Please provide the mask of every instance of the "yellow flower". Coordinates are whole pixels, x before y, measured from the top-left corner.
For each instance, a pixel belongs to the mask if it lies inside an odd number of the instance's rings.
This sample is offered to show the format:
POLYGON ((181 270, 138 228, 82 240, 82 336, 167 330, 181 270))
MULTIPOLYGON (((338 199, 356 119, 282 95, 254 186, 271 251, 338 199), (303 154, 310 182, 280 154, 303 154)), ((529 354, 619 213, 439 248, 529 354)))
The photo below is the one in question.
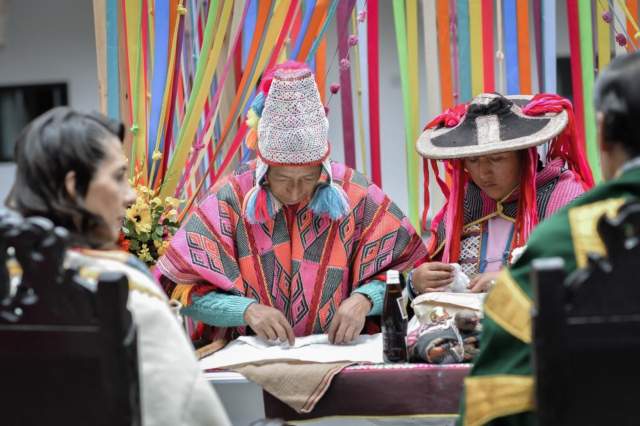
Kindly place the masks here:
POLYGON ((162 159, 162 153, 158 151, 154 151, 154 153, 152 155, 152 160, 156 161, 162 159))
POLYGON ((138 251, 138 256, 142 261, 147 262, 151 262, 154 260, 151 256, 149 250, 149 249, 146 243, 143 243, 141 248, 138 251))
POLYGON ((128 220, 134 224, 135 230, 137 234, 147 233, 151 233, 151 212, 148 205, 138 198, 134 204, 127 209, 126 216, 128 220))
POLYGON ((154 206, 158 206, 162 205, 162 201, 159 197, 155 197, 151 200, 151 204, 154 206))
POLYGON ((138 185, 136 188, 137 193, 140 195, 146 195, 148 196, 153 195, 153 190, 144 185, 138 185))
POLYGON ((166 197, 165 200, 166 205, 170 206, 175 209, 176 209, 180 206, 181 202, 181 200, 168 196, 170 197, 166 197))
POLYGON ((157 250, 159 256, 165 255, 164 254, 169 245, 170 244, 168 240, 154 240, 154 244, 157 250))
POLYGON ((177 221, 178 217, 178 212, 176 209, 172 209, 168 212, 167 217, 168 219, 174 222, 177 221))

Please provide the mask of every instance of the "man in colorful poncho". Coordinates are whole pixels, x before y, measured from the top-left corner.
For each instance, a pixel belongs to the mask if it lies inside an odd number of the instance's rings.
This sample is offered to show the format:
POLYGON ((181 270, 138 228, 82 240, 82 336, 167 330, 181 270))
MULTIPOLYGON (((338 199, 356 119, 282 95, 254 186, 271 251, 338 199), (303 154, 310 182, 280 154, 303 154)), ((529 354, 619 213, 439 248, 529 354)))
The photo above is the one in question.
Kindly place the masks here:
POLYGON ((603 244, 596 230, 597 221, 604 214, 615 214, 623 202, 640 197, 640 120, 640 52, 615 59, 608 69, 599 77, 595 92, 598 132, 603 175, 607 182, 599 185, 561 210, 538 227, 530 237, 527 248, 520 259, 508 270, 499 275, 496 285, 486 298, 481 351, 470 376, 466 380, 460 421, 465 425, 531 425, 536 423, 534 408, 534 385, 531 361, 531 329, 532 287, 529 276, 532 261, 537 258, 558 256, 564 259, 567 272, 586 266, 588 252, 603 254, 603 244))
MULTIPOLYGON (((367 316, 380 315, 384 293, 384 272, 389 269, 406 269, 426 256, 426 247, 400 209, 376 186, 359 173, 341 164, 329 162, 328 121, 311 71, 305 65, 289 62, 265 76, 249 117, 257 125, 257 157, 255 161, 242 166, 223 183, 215 188, 194 211, 173 239, 165 255, 158 261, 156 273, 161 276, 169 293, 185 305, 183 313, 209 326, 219 335, 229 338, 252 331, 266 340, 294 341, 294 337, 328 332, 330 341, 337 344, 353 341, 363 330, 367 316)), ((369 321, 367 331, 375 331, 374 321, 369 321)))

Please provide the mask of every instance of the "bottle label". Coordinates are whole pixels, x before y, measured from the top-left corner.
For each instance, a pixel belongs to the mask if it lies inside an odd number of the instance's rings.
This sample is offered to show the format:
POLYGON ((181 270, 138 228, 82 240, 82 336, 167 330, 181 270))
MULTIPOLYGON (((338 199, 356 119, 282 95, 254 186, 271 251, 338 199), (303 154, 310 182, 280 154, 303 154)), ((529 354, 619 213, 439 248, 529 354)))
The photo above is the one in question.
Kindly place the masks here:
POLYGON ((406 301, 405 297, 399 297, 396 299, 397 305, 398 303, 398 308, 401 314, 403 320, 408 320, 408 315, 406 307, 406 301))

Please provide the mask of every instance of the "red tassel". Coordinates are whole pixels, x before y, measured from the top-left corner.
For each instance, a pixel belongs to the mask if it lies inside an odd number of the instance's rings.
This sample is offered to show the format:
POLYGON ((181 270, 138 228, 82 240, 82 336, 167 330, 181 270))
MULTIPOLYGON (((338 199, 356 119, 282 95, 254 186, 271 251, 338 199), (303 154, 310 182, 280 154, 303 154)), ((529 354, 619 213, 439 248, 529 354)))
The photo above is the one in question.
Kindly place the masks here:
POLYGON ((569 169, 573 171, 581 180, 585 189, 591 189, 594 185, 594 179, 590 168, 588 164, 583 141, 579 141, 575 126, 575 119, 573 107, 570 101, 557 95, 544 93, 535 95, 531 101, 523 108, 523 112, 527 115, 536 116, 542 115, 549 112, 558 113, 566 109, 568 116, 568 122, 563 132, 552 141, 548 155, 548 159, 561 158, 566 162, 569 169))
POLYGON ((445 224, 446 234, 446 240, 442 260, 445 263, 453 263, 459 261, 461 238, 464 214, 463 208, 464 196, 466 191, 467 177, 463 165, 463 160, 451 160, 452 182, 450 195, 446 207, 446 220, 445 224))
POLYGON ((467 104, 460 104, 448 109, 447 109, 441 114, 437 116, 427 124, 423 130, 424 130, 441 126, 450 127, 455 127, 462 119, 466 113, 467 108, 467 104))
POLYGON ((512 242, 512 249, 525 245, 532 231, 538 223, 536 180, 537 170, 537 151, 536 146, 528 149, 523 153, 522 164, 522 172, 520 186, 520 197, 518 201, 518 209, 516 221, 517 226, 514 238, 512 242))
POLYGON ((425 231, 427 230, 427 218, 430 205, 429 179, 429 164, 427 159, 423 159, 423 193, 424 191, 423 200, 423 211, 421 220, 422 230, 425 231))

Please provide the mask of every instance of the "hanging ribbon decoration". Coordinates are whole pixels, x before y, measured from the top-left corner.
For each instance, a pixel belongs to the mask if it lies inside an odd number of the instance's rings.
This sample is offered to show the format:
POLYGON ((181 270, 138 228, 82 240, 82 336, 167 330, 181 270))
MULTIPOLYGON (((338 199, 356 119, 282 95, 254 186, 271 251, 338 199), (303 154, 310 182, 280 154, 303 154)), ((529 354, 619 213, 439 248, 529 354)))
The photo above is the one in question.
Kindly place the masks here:
POLYGON ((543 45, 542 44, 542 5, 540 1, 533 2, 534 30, 535 44, 536 66, 538 77, 538 92, 543 92, 544 82, 544 70, 542 56, 543 45))
POLYGON ((598 62, 598 70, 601 71, 607 67, 611 58, 611 37, 610 39, 611 29, 609 23, 605 21, 604 17, 606 13, 611 14, 607 4, 601 0, 596 0, 596 7, 597 36, 598 62))
POLYGON ((626 29, 628 41, 627 46, 627 51, 630 52, 637 50, 638 46, 638 38, 640 38, 640 30, 635 20, 638 15, 638 5, 637 0, 626 0, 626 4, 624 0, 617 0, 627 19, 626 22, 626 29))
MULTIPOLYGON (((161 182, 163 181, 168 165, 170 153, 172 151, 174 136, 174 125, 177 121, 175 114, 180 84, 180 61, 179 59, 182 55, 182 48, 184 39, 185 17, 185 11, 181 0, 177 8, 178 12, 177 17, 177 26, 174 33, 172 50, 169 65, 171 75, 167 80, 167 86, 165 90, 165 96, 168 96, 169 101, 164 106, 166 110, 166 117, 161 120, 166 123, 166 128, 161 146, 162 152, 162 161, 161 168, 154 185, 154 189, 158 189, 161 182)), ((183 105, 181 101, 179 105, 183 105)))
POLYGON ((516 4, 517 24, 518 28, 517 32, 518 36, 518 59, 519 81, 519 89, 521 94, 532 94, 531 75, 531 57, 529 37, 530 37, 528 19, 528 0, 517 0, 516 4))
POLYGON ((592 102, 593 96, 594 74, 593 49, 592 16, 591 2, 580 1, 578 6, 579 18, 580 48, 580 57, 582 69, 583 110, 584 116, 585 140, 589 162, 596 182, 600 182, 601 178, 601 170, 596 135, 596 120, 594 107, 592 102))
MULTIPOLYGON (((194 163, 200 165, 205 169, 203 172, 208 173, 210 178, 214 179, 213 167, 209 167, 208 172, 205 164, 212 164, 217 160, 212 142, 212 138, 213 134, 216 129, 216 125, 220 109, 220 99, 233 63, 237 60, 238 52, 240 47, 241 35, 243 31, 245 20, 248 16, 250 3, 245 3, 243 12, 240 18, 235 24, 235 35, 224 67, 219 79, 217 88, 210 104, 210 108, 204 121, 203 130, 200 134, 195 145, 198 156, 187 164, 187 172, 191 169, 194 163), (203 164, 204 149, 205 145, 209 154, 209 159, 207 163, 203 164)), ((189 182, 195 182, 196 177, 192 175, 184 179, 189 182)), ((179 194, 185 182, 181 182, 176 191, 179 194)), ((220 140, 218 135, 214 140, 220 140)))
POLYGON ((358 130, 361 159, 359 163, 359 168, 365 175, 369 175, 368 171, 370 170, 367 146, 366 142, 370 140, 368 115, 364 110, 369 104, 369 100, 368 91, 363 89, 368 87, 368 72, 367 53, 368 45, 366 25, 366 19, 365 0, 358 0, 357 5, 357 18, 352 17, 353 32, 358 35, 358 42, 354 47, 356 51, 355 53, 356 63, 355 71, 358 120, 358 130))
MULTIPOLYGON (((400 70, 401 82, 403 98, 406 150, 406 160, 407 182, 409 201, 409 219, 416 229, 419 225, 418 194, 417 188, 419 184, 417 172, 418 168, 417 158, 415 148, 415 141, 417 138, 417 126, 414 120, 414 115, 412 109, 412 95, 417 96, 416 87, 410 87, 410 77, 408 43, 408 35, 406 30, 409 28, 406 18, 405 5, 404 0, 393 0, 393 11, 396 35, 396 40, 400 70)), ((413 18, 417 18, 414 13, 413 18)))
POLYGON ((503 22, 505 45, 506 88, 508 95, 520 94, 520 83, 518 43, 517 17, 515 0, 503 0, 503 22))
POLYGON ((483 92, 484 87, 483 40, 482 4, 478 1, 469 2, 469 22, 471 70, 471 97, 475 96, 483 92))
POLYGON ((352 168, 356 168, 354 123, 353 114, 350 59, 349 52, 349 34, 348 30, 351 13, 355 4, 355 0, 344 0, 339 3, 337 10, 337 31, 338 55, 340 62, 340 92, 342 120, 344 155, 344 160, 346 165, 352 168))
POLYGON ((441 112, 440 72, 438 62, 438 38, 437 15, 436 2, 429 0, 422 0, 421 4, 422 8, 423 24, 423 38, 425 65, 426 95, 426 111, 428 117, 433 117, 441 112))
POLYGON ((117 0, 107 0, 106 5, 106 35, 107 89, 107 113, 109 117, 116 119, 120 117, 120 91, 118 65, 119 67, 118 54, 119 39, 118 30, 118 7, 117 0))
POLYGON ((436 7, 436 16, 438 32, 439 73, 441 89, 441 104, 440 109, 437 113, 443 110, 454 106, 451 60, 452 55, 451 50, 449 12, 449 0, 437 0, 436 7))
POLYGON ((549 93, 556 93, 557 90, 556 85, 556 24, 556 9, 555 0, 543 0, 542 9, 542 22, 543 58, 544 78, 542 91, 549 93))
POLYGON ((379 96, 379 36, 378 27, 379 23, 378 8, 378 0, 368 0, 367 7, 367 21, 368 61, 369 67, 368 80, 369 98, 370 147, 371 157, 371 178, 374 184, 382 188, 381 162, 380 149, 380 119, 379 96))
POLYGON ((162 197, 173 195, 177 186, 193 141, 203 112, 207 95, 211 86, 214 73, 217 67, 226 32, 230 22, 232 2, 224 2, 218 7, 218 2, 214 0, 210 6, 204 36, 202 51, 197 65, 195 82, 192 91, 193 96, 190 96, 184 121, 179 133, 175 149, 160 191, 162 197), (219 19, 217 19, 219 7, 219 19))
MULTIPOLYGON (((151 88, 151 111, 149 121, 149 129, 148 152, 147 163, 152 164, 154 152, 159 152, 158 141, 158 134, 162 134, 161 125, 162 127, 161 116, 162 108, 165 100, 163 95, 165 91, 168 72, 169 51, 170 19, 170 2, 164 1, 155 1, 156 5, 153 16, 154 24, 157 34, 154 39, 153 51, 155 52, 154 56, 152 81, 151 88)), ((152 182, 154 178, 153 173, 149 175, 149 181, 152 182)))
POLYGON ((470 40, 469 1, 457 1, 456 6, 457 24, 456 22, 457 36, 458 60, 457 74, 458 72, 458 103, 462 102, 466 102, 470 100, 472 96, 471 71, 471 51, 470 40))
POLYGON ((494 37, 494 4, 493 0, 482 0, 482 14, 481 18, 482 22, 482 38, 483 76, 483 91, 487 93, 492 93, 496 91, 495 86, 495 74, 494 65, 496 57, 495 58, 494 37))

